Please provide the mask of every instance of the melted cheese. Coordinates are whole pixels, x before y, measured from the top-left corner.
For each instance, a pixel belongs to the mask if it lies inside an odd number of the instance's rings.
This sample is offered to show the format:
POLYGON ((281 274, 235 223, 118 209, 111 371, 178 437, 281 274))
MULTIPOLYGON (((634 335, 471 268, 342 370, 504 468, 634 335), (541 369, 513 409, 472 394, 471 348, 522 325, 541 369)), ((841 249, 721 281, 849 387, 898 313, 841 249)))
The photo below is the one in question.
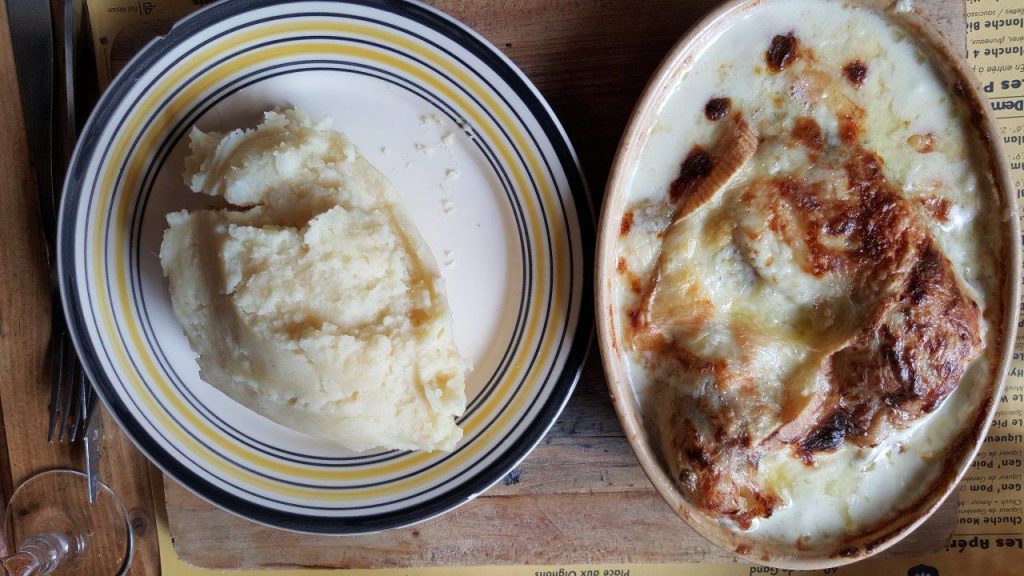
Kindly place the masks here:
MULTIPOLYGON (((964 289, 984 314, 980 331, 986 343, 993 331, 986 304, 998 288, 996 223, 983 217, 995 213, 994 193, 969 152, 975 144, 964 113, 912 39, 877 16, 864 10, 815 0, 763 3, 706 45, 659 112, 657 124, 645 139, 630 185, 632 227, 619 241, 619 258, 629 273, 620 275, 615 287, 620 312, 616 328, 623 350, 630 350, 631 318, 644 299, 627 278, 651 278, 661 266, 660 281, 676 288, 650 297, 648 318, 684 341, 694 355, 722 358, 757 384, 747 416, 757 421, 755 443, 785 423, 786 415, 822 386, 822 358, 850 336, 873 308, 855 277, 843 273, 809 274, 807 246, 773 228, 769 193, 758 189, 758 182, 793 174, 826 184, 846 178, 827 150, 844 147, 842 115, 853 106, 863 111, 859 144, 883 158, 885 175, 949 260, 964 289), (729 97, 732 109, 757 125, 763 136, 757 154, 707 203, 666 231, 671 206, 667 194, 690 147, 714 148, 727 124, 705 118, 704 104, 715 97, 729 97), (775 36, 791 32, 814 54, 813 65, 798 61, 779 74, 766 71, 765 52, 775 36), (810 117, 820 128, 827 148, 820 155, 787 139, 796 118, 810 117), (865 63, 868 71, 859 87, 842 80, 841 68, 853 60, 865 63), (949 202, 949 218, 939 218, 921 207, 929 197, 949 202), (917 150, 923 140, 936 143, 928 154, 917 150), (758 403, 775 407, 768 417, 758 403)), ((815 545, 864 532, 921 495, 942 468, 940 456, 979 404, 994 356, 985 352, 971 363, 956 391, 936 411, 889 435, 880 446, 865 449, 848 443, 834 453, 820 453, 810 468, 788 449, 772 451, 757 464, 757 481, 781 495, 784 504, 769 518, 755 520, 748 531, 758 539, 815 545)), ((698 399, 714 378, 691 375, 666 365, 652 366, 632 352, 627 365, 645 417, 654 428, 656 390, 671 387, 675 394, 698 399)), ((840 249, 843 238, 824 237, 821 242, 840 249)))

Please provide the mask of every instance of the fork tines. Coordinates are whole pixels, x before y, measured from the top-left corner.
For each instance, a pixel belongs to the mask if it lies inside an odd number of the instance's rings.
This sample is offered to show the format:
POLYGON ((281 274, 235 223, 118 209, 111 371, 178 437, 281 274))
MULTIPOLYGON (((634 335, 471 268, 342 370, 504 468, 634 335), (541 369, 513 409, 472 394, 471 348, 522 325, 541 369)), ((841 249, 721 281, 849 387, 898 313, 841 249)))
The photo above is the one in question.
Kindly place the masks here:
POLYGON ((51 323, 51 332, 49 362, 51 373, 51 393, 49 409, 48 442, 62 442, 66 439, 70 442, 76 441, 80 434, 84 434, 95 400, 91 387, 76 354, 61 313, 58 298, 53 308, 53 319, 51 323))

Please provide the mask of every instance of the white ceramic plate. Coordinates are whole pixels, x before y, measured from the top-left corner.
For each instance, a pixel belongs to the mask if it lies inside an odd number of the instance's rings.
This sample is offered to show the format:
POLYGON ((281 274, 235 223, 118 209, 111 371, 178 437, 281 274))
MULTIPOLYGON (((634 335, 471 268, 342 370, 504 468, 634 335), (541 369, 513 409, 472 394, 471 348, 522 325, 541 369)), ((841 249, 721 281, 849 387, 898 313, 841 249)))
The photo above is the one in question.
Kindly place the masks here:
POLYGON ((587 294, 593 230, 587 195, 573 150, 549 107, 516 67, 479 36, 438 11, 410 2, 251 1, 218 3, 180 22, 167 36, 148 45, 114 81, 86 126, 70 169, 60 217, 60 278, 65 307, 79 354, 106 405, 140 448, 166 472, 207 500, 253 520, 288 529, 324 533, 362 533, 424 520, 465 502, 502 477, 538 442, 564 405, 578 377, 591 332, 587 294), (474 367, 467 381, 468 410, 460 420, 466 436, 453 453, 374 452, 357 454, 279 426, 238 405, 199 378, 196 360, 173 314, 158 258, 166 213, 204 203, 181 183, 188 129, 221 130, 254 126, 266 109, 294 105, 315 119, 328 116, 393 183, 443 271, 454 316, 456 343, 474 367))

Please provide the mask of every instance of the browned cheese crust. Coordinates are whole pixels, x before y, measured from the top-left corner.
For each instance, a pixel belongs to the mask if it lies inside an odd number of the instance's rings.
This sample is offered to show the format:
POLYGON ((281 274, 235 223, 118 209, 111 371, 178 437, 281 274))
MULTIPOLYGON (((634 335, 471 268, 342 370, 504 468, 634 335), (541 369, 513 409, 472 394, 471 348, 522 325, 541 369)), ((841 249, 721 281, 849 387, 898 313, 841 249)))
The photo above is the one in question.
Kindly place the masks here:
MULTIPOLYGON (((805 103, 827 105, 839 123, 839 142, 829 145, 816 121, 808 117, 795 118, 784 145, 801 149, 828 174, 845 174, 845 182, 812 180, 800 172, 753 180, 736 193, 737 203, 759 203, 769 215, 768 228, 805 256, 800 268, 813 276, 837 275, 856 288, 849 296, 858 306, 833 309, 832 315, 847 316, 832 333, 823 335, 822 355, 815 360, 828 384, 809 398, 797 398, 779 405, 756 406, 759 393, 749 374, 732 368, 721 358, 696 356, 677 337, 699 329, 712 304, 695 292, 677 300, 686 306, 652 311, 652 294, 680 288, 662 284, 660 257, 649 278, 637 278, 620 259, 619 272, 628 275, 641 304, 629 312, 629 341, 650 369, 671 362, 702 391, 698 401, 662 396, 659 403, 673 402, 662 449, 686 498, 708 513, 748 528, 754 518, 766 518, 782 503, 779 495, 757 483, 758 462, 768 450, 790 449, 812 466, 815 453, 837 450, 847 441, 862 446, 878 445, 894 428, 906 426, 935 409, 954 391, 968 365, 982 350, 979 306, 966 294, 948 259, 932 239, 922 218, 949 208, 909 203, 884 176, 884 159, 861 145, 864 111, 842 95, 835 82, 846 82, 858 89, 868 71, 868 64, 857 60, 836 71, 824 72, 814 61, 813 53, 789 32, 775 37, 764 55, 770 72, 792 76, 792 97, 805 103), (760 410, 771 412, 780 423, 774 433, 754 442, 747 423, 760 410), (740 411, 736 398, 746 398, 740 411)), ((669 187, 663 220, 667 230, 715 196, 754 153, 761 135, 739 110, 733 110, 728 129, 711 151, 695 146, 682 163, 679 178, 669 187)), ((707 104, 708 119, 720 120, 726 97, 707 104)), ((634 222, 632 209, 622 221, 621 234, 628 233, 634 222)))

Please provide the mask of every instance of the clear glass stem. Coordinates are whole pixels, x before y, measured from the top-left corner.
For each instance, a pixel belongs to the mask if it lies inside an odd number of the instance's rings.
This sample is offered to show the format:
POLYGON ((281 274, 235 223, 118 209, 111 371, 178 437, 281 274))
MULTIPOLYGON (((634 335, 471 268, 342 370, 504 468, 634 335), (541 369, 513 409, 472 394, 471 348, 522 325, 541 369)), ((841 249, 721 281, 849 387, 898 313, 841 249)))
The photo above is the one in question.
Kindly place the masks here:
POLYGON ((35 475, 24 482, 14 491, 0 526, 0 547, 0 576, 120 576, 126 573, 131 562, 133 537, 126 510, 120 500, 106 485, 100 483, 95 504, 89 504, 88 478, 83 472, 69 470, 50 470, 35 475), (17 554, 2 557, 15 549, 17 554))
POLYGON ((57 568, 70 562, 82 552, 82 543, 66 534, 50 532, 32 536, 24 542, 17 553, 11 556, 0 558, 0 564, 4 571, 4 576, 42 576, 53 573, 57 568))

